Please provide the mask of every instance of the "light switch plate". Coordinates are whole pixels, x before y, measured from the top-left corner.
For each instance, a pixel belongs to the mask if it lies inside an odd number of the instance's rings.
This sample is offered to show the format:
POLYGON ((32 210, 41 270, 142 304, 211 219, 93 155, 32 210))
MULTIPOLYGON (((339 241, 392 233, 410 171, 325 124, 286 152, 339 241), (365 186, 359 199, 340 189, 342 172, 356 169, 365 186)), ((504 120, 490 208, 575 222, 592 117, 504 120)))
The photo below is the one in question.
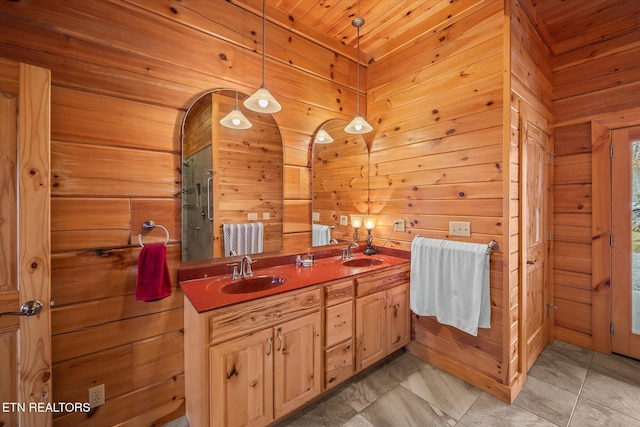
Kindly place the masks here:
POLYGON ((268 212, 263 212, 262 217, 263 220, 270 220, 270 213, 268 212))
POLYGON ((346 215, 340 215, 339 219, 339 223, 341 226, 345 226, 348 225, 348 219, 346 215))
POLYGON ((257 220, 258 218, 258 214, 256 213, 248 213, 248 220, 257 220))
POLYGON ((455 236, 470 237, 471 235, 470 226, 470 222, 465 222, 449 221, 449 236, 455 236))
POLYGON ((319 222, 320 220, 320 216, 319 212, 313 212, 312 215, 312 221, 315 222, 319 222))

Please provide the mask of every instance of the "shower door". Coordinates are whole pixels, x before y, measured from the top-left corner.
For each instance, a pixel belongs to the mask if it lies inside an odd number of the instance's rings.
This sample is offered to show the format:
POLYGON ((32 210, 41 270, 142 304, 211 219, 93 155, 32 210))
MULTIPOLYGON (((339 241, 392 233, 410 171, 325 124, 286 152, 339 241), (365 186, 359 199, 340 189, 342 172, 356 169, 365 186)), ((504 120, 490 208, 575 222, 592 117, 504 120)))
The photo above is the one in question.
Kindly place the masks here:
POLYGON ((183 242, 183 261, 208 259, 213 257, 213 193, 214 189, 212 168, 211 145, 186 158, 183 164, 183 182, 185 183, 183 193, 183 235, 187 237, 183 242))

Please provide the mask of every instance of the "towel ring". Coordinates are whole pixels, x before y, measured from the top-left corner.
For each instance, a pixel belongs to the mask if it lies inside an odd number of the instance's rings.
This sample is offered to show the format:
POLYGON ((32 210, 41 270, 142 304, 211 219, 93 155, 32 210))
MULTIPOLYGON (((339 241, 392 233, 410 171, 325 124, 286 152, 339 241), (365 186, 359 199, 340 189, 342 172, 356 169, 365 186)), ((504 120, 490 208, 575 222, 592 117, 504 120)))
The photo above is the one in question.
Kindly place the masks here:
MULTIPOLYGON (((170 237, 168 230, 164 226, 157 224, 156 225, 154 221, 150 220, 149 220, 144 223, 143 223, 142 227, 147 230, 151 230, 157 227, 162 229, 164 230, 166 234, 166 238, 164 243, 166 246, 168 242, 170 237)), ((138 234, 138 240, 141 247, 144 247, 144 244, 142 242, 142 238, 141 234, 138 234)))

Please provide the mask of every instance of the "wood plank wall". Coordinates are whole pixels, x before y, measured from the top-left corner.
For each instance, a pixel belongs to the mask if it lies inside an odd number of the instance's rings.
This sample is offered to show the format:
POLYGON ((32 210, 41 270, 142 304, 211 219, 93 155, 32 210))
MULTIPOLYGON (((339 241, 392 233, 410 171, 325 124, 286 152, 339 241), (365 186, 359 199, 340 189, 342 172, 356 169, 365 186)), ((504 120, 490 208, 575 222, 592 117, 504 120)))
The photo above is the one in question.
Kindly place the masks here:
POLYGON ((553 60, 553 105, 555 125, 554 194, 554 264, 553 279, 555 298, 555 334, 557 339, 604 352, 610 351, 609 327, 611 302, 609 295, 609 281, 596 287, 592 283, 592 273, 603 254, 593 256, 592 243, 592 185, 599 178, 592 175, 592 121, 602 123, 605 129, 635 125, 640 122, 640 64, 637 59, 640 54, 640 30, 636 21, 625 19, 613 27, 591 29, 588 38, 578 35, 557 42, 553 47, 556 54, 553 60), (597 297, 603 302, 595 305, 597 297))
MULTIPOLYGON (((514 382, 519 374, 526 374, 526 366, 522 366, 521 355, 517 348, 524 349, 526 343, 520 342, 521 319, 518 315, 522 313, 520 305, 521 283, 520 263, 521 259, 520 224, 520 174, 521 110, 526 107, 530 113, 526 115, 531 121, 535 114, 539 121, 535 123, 539 128, 551 133, 553 120, 552 109, 552 74, 551 53, 543 38, 536 27, 537 18, 530 0, 510 0, 510 64, 511 68, 510 93, 509 140, 509 177, 508 181, 509 207, 509 271, 504 273, 509 275, 509 299, 512 322, 509 337, 509 380, 514 382)), ((547 265, 552 265, 551 260, 547 258, 547 265)))
MULTIPOLYGON (((148 304, 134 300, 138 253, 137 233, 142 233, 145 242, 164 241, 162 230, 144 231, 141 224, 149 218, 168 228, 171 237, 168 249, 169 264, 174 284, 180 261, 180 125, 187 106, 206 90, 223 87, 251 93, 261 84, 262 18, 226 1, 165 3, 148 0, 86 2, 82 0, 56 1, 34 0, 0 3, 0 56, 37 65, 52 70, 52 293, 55 304, 52 317, 54 371, 53 401, 87 401, 87 388, 104 383, 107 401, 89 417, 85 414, 55 414, 55 426, 100 425, 158 425, 184 414, 183 347, 183 296, 177 287, 170 298, 148 304)), ((310 245, 310 175, 308 151, 311 135, 319 125, 330 118, 348 119, 355 109, 355 61, 267 23, 266 83, 284 107, 275 117, 284 139, 285 219, 284 253, 302 252, 310 245)), ((361 82, 366 87, 365 71, 361 82)))
POLYGON ((472 234, 470 238, 452 237, 456 240, 485 243, 495 239, 501 248, 491 255, 491 329, 481 329, 477 338, 436 322, 433 318, 412 316, 413 336, 411 350, 433 362, 440 355, 447 355, 438 362, 463 377, 472 371, 501 385, 508 382, 509 361, 505 357, 505 329, 511 329, 505 297, 510 281, 504 274, 509 236, 505 235, 506 205, 504 190, 505 171, 503 121, 509 105, 505 103, 503 75, 505 70, 504 45, 505 22, 503 1, 466 2, 468 8, 435 28, 431 28, 411 47, 387 56, 381 62, 373 62, 368 69, 368 120, 376 124, 370 159, 370 195, 373 213, 378 213, 377 242, 383 241, 390 233, 394 219, 404 219, 407 226, 406 232, 392 232, 390 246, 408 249, 416 234, 428 237, 449 239, 449 221, 470 221, 472 234))

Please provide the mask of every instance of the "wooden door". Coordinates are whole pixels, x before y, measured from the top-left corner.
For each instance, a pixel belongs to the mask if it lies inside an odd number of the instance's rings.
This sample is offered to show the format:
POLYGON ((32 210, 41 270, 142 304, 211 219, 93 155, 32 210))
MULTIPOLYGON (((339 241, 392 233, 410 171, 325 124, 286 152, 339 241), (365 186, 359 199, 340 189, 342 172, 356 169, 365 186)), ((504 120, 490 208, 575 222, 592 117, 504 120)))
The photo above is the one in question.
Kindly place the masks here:
POLYGON ((611 221, 613 240, 611 256, 612 324, 613 324, 612 351, 635 358, 640 358, 640 127, 613 130, 611 134, 613 153, 611 160, 611 221))
POLYGON ((319 313, 315 313, 281 324, 275 328, 274 345, 275 349, 274 364, 274 411, 276 419, 293 411, 320 394, 321 388, 321 350, 320 317, 319 313))
POLYGON ((210 425, 214 427, 259 426, 268 425, 273 419, 273 355, 274 351, 272 334, 273 330, 269 328, 250 335, 246 336, 211 347, 210 352, 210 425))
POLYGON ((521 318, 523 326, 522 334, 524 341, 523 368, 528 371, 549 342, 550 314, 550 285, 547 279, 548 233, 548 155, 550 151, 550 135, 544 120, 523 104, 521 112, 521 219, 521 267, 522 305, 521 318))
POLYGON ((409 291, 410 287, 408 283, 392 288, 387 291, 387 355, 399 349, 410 342, 410 337, 409 291))
POLYGON ((359 371, 371 365, 386 356, 386 344, 387 340, 386 335, 386 291, 382 291, 373 294, 361 297, 356 299, 356 370, 359 371))
POLYGON ((35 405, 51 403, 51 387, 50 287, 50 74, 48 70, 0 59, 0 180, 0 312, 19 312, 21 305, 29 301, 42 302, 42 310, 33 316, 0 315, 0 401, 4 404, 0 416, 0 426, 48 426, 52 424, 51 413, 37 409, 35 405))

